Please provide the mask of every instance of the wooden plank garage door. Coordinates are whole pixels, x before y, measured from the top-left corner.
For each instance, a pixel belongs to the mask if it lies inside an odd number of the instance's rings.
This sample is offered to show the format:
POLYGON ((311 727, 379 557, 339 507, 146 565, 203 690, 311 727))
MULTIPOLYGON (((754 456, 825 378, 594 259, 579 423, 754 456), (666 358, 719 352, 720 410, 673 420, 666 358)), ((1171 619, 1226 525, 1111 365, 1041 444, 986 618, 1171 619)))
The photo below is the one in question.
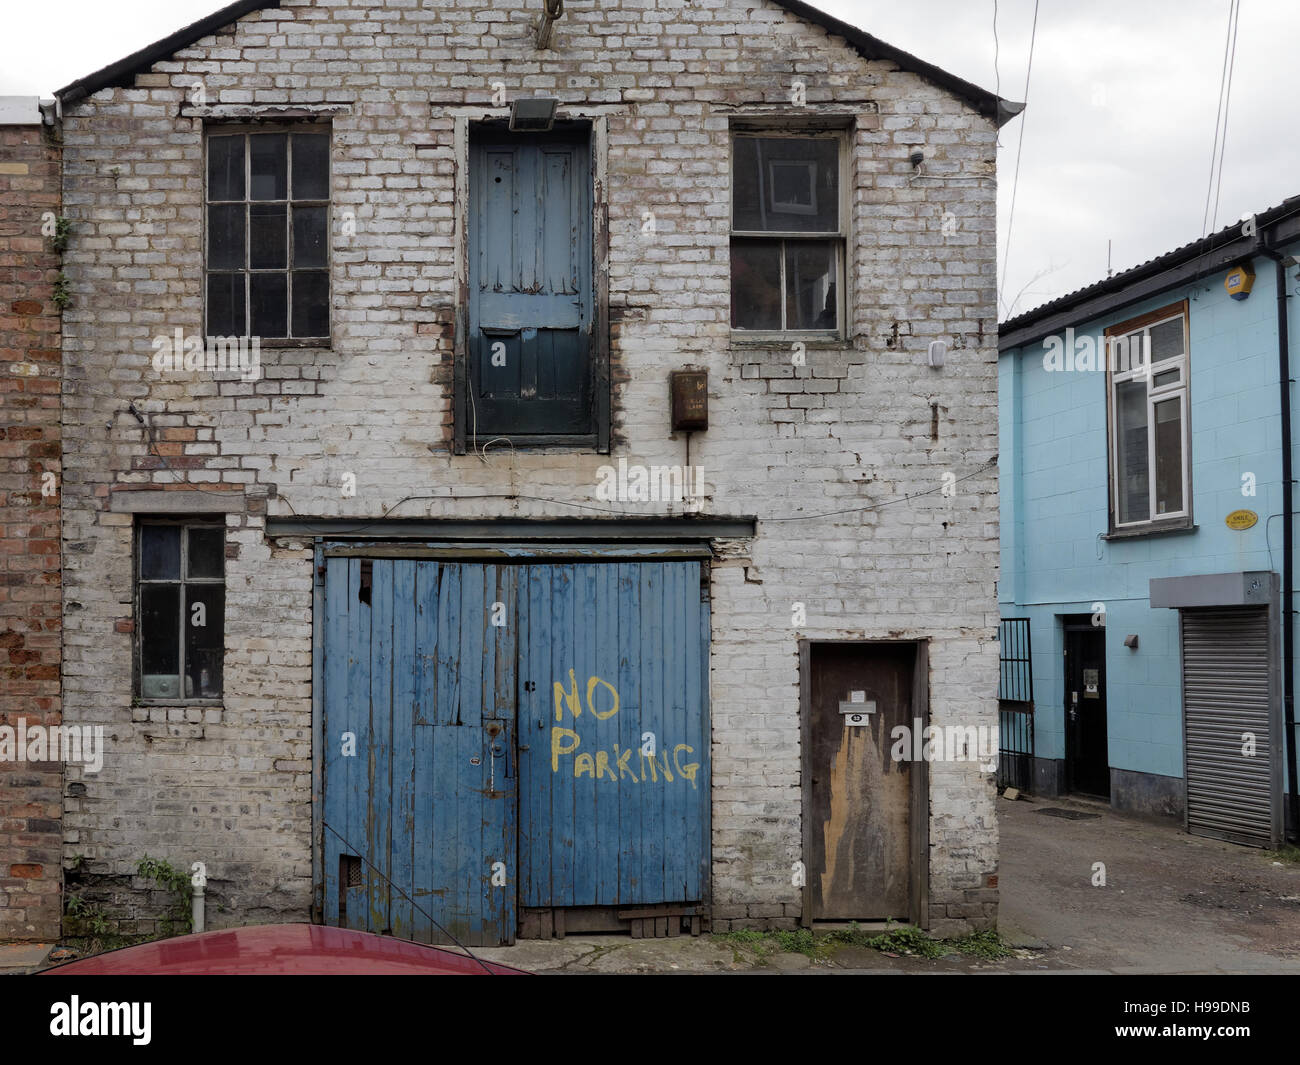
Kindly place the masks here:
POLYGON ((554 908, 698 903, 707 899, 709 840, 708 612, 700 561, 531 563, 475 563, 416 558, 330 556, 326 563, 323 675, 323 897, 326 922, 426 942, 445 942, 441 928, 469 946, 513 942, 519 907, 554 908))

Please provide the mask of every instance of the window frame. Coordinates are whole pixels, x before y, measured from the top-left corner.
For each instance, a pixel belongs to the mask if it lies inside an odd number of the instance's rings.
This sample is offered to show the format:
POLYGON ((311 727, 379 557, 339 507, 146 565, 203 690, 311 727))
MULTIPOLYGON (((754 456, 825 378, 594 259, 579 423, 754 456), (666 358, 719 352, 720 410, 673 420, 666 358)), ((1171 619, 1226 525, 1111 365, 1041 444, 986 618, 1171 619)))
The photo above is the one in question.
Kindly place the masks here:
POLYGON ((1105 369, 1108 469, 1108 538, 1118 538, 1194 528, 1191 464, 1192 432, 1190 422, 1190 325, 1189 302, 1185 299, 1108 327, 1104 332, 1103 356, 1105 369), (1146 384, 1148 518, 1120 523, 1120 487, 1117 387, 1125 383, 1140 380, 1146 384), (1183 505, 1179 511, 1156 513, 1158 485, 1156 471, 1156 405, 1172 399, 1179 402, 1181 425, 1180 467, 1183 505), (1152 328, 1177 319, 1182 321, 1183 341, 1181 353, 1146 364, 1145 360, 1140 368, 1118 367, 1119 340, 1135 335, 1147 335, 1152 328), (1179 381, 1161 386, 1155 386, 1155 377, 1174 369, 1179 371, 1179 381))
POLYGON ((737 241, 777 241, 780 247, 782 329, 776 330, 751 330, 733 326, 735 287, 729 278, 728 323, 732 345, 768 346, 798 342, 839 345, 848 337, 850 305, 848 297, 852 267, 848 251, 852 247, 853 127, 851 118, 836 116, 819 119, 803 115, 792 115, 782 121, 772 116, 763 121, 733 121, 729 127, 728 194, 728 262, 732 264, 737 241), (736 144, 737 138, 834 140, 837 145, 839 207, 837 231, 764 231, 735 229, 735 176, 736 144), (784 329, 788 311, 787 255, 790 243, 829 243, 834 245, 836 257, 837 325, 831 330, 784 329))
POLYGON ((186 674, 185 634, 188 614, 185 590, 187 584, 221 585, 223 592, 223 657, 225 652, 225 594, 228 590, 225 549, 227 538, 225 517, 206 517, 200 516, 166 517, 138 516, 133 527, 133 604, 135 623, 133 627, 133 700, 136 705, 155 706, 223 706, 225 699, 225 672, 223 663, 222 678, 222 694, 214 697, 185 697, 184 680, 186 674), (179 638, 178 661, 179 694, 173 698, 145 697, 142 692, 143 627, 142 590, 147 585, 158 586, 174 585, 179 587, 179 638), (175 579, 146 579, 142 577, 142 561, 143 531, 145 527, 177 527, 181 527, 180 558, 180 575, 175 579), (221 531, 223 543, 222 562, 222 576, 218 578, 191 577, 188 573, 188 535, 191 528, 216 529, 221 531))
POLYGON ((287 275, 286 328, 293 333, 293 282, 295 273, 324 273, 326 277, 326 335, 311 337, 259 337, 261 346, 268 348, 331 348, 334 333, 333 294, 333 206, 334 168, 332 122, 312 118, 287 121, 209 122, 204 125, 202 165, 203 187, 202 234, 202 287, 204 336, 213 335, 209 322, 208 283, 210 273, 227 274, 238 273, 244 277, 244 332, 236 335, 252 337, 250 277, 255 273, 287 275), (292 193, 293 133, 325 134, 328 143, 325 199, 314 198, 274 200, 251 200, 251 156, 249 137, 259 134, 288 134, 286 153, 286 195, 292 193), (251 247, 248 205, 255 204, 284 204, 286 209, 286 268, 254 269, 248 266, 251 247), (244 204, 244 266, 239 270, 209 270, 209 210, 214 204, 244 204), (244 199, 240 200, 211 200, 209 155, 211 139, 225 136, 242 136, 244 140, 244 199), (325 262, 322 267, 294 268, 293 211, 294 206, 323 207, 326 215, 325 262))

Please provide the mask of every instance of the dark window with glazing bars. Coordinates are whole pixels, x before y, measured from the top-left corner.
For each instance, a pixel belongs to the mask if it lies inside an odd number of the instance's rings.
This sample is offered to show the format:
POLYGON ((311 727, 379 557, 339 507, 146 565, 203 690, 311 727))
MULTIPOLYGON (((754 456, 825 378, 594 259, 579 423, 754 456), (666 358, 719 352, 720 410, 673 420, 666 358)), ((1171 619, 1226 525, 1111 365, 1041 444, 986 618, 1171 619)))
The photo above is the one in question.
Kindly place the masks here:
POLYGON ((224 591, 225 528, 223 524, 178 522, 142 522, 138 527, 137 591, 138 691, 141 699, 179 701, 221 698, 224 648, 224 591))
POLYGON ((807 135, 761 135, 741 131, 733 136, 732 227, 732 330, 764 334, 804 334, 837 333, 843 328, 846 222, 841 179, 844 134, 830 131, 807 135))
POLYGON ((328 338, 330 329, 329 244, 330 134, 317 128, 309 132, 287 131, 212 133, 207 138, 207 332, 208 336, 244 336, 275 340, 328 338))

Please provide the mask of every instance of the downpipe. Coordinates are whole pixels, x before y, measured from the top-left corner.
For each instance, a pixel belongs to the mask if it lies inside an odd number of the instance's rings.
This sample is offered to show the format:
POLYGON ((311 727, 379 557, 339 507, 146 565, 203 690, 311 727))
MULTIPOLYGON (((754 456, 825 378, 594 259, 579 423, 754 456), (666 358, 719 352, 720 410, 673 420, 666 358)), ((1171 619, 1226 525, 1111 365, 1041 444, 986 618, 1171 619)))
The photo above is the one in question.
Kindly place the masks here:
POLYGON ((1295 683, 1294 670, 1293 563, 1294 541, 1291 384, 1289 364, 1289 336, 1287 279, 1283 256, 1261 240, 1259 252, 1274 263, 1276 275, 1280 421, 1283 539, 1283 563, 1281 604, 1284 725, 1288 788, 1289 838, 1294 841, 1300 831, 1300 785, 1297 774, 1297 740, 1294 692, 1295 683))

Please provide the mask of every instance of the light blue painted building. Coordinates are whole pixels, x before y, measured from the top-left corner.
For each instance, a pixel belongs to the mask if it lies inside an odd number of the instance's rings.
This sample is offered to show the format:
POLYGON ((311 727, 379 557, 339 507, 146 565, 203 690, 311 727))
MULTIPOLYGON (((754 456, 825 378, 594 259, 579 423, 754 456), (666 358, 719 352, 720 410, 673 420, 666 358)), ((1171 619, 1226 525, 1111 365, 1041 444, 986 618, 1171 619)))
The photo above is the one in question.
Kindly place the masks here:
POLYGON ((1262 214, 1008 321, 1000 329, 1002 564, 999 594, 1003 626, 1003 747, 1024 752, 1003 755, 1003 770, 1040 794, 1080 793, 1106 797, 1116 809, 1180 818, 1192 832, 1259 845, 1276 845, 1294 820, 1294 718, 1294 601, 1283 589, 1294 584, 1294 502, 1284 485, 1297 467, 1294 387, 1279 384, 1294 375, 1300 349, 1300 196, 1262 214))

